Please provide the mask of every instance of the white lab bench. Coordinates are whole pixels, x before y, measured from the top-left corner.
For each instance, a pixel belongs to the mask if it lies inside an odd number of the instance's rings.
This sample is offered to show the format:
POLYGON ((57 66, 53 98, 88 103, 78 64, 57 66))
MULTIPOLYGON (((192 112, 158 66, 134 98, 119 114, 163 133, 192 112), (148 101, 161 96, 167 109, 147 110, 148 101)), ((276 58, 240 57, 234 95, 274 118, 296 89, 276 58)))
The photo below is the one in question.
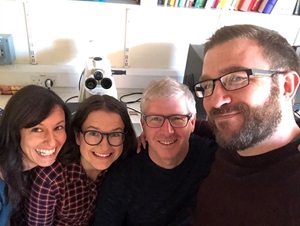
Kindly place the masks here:
MULTIPOLYGON (((65 101, 70 100, 67 102, 74 102, 74 103, 78 102, 78 98, 75 96, 78 96, 79 92, 76 88, 53 88, 52 90, 55 92, 65 101)), ((136 112, 129 109, 128 111, 137 136, 139 136, 142 131, 142 128, 140 122, 140 114, 136 113, 136 112)), ((0 95, 0 108, 5 109, 5 106, 8 100, 10 99, 11 95, 0 95)), ((118 97, 120 98, 121 96, 135 92, 142 92, 142 90, 120 89, 122 90, 118 90, 118 97)), ((127 106, 136 110, 136 111, 140 111, 139 103, 133 103, 131 104, 127 104, 127 106)), ((129 99, 132 97, 126 97, 126 101, 132 100, 134 99, 129 99)))

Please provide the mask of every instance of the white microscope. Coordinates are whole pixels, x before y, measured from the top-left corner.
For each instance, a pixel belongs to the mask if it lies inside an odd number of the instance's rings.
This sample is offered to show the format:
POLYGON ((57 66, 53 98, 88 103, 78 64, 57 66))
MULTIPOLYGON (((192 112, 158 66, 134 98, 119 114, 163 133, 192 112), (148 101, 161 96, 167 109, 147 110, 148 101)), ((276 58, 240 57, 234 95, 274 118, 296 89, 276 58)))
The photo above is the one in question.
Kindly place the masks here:
POLYGON ((104 95, 104 94, 112 96, 117 99, 117 91, 114 80, 112 74, 111 65, 109 59, 100 57, 90 57, 87 61, 85 68, 81 77, 79 93, 79 102, 81 102, 87 98, 92 95, 104 95))

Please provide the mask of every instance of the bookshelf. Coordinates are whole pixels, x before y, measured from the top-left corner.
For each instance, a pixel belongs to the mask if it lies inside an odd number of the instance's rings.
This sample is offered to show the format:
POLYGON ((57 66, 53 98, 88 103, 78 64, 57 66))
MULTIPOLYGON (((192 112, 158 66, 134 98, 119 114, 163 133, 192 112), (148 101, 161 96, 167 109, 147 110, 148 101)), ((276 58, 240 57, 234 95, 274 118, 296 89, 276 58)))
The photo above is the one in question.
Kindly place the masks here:
POLYGON ((77 0, 75 1, 97 2, 113 4, 117 4, 124 5, 129 8, 133 6, 150 7, 157 7, 180 8, 199 9, 233 11, 241 11, 249 13, 257 13, 272 14, 272 10, 275 14, 296 15, 300 15, 300 0, 268 0, 275 2, 270 12, 263 11, 263 8, 261 9, 258 7, 263 4, 267 4, 267 0, 77 0), (246 3, 244 2, 248 1, 248 9, 242 8, 241 2, 246 3), (200 8, 198 2, 201 2, 200 8), (258 2, 261 3, 254 4, 258 2), (168 3, 172 1, 172 3, 168 3))
MULTIPOLYGON (((126 5, 129 7, 136 5, 137 6, 144 6, 149 7, 151 6, 175 8, 179 7, 182 8, 188 8, 192 9, 195 8, 199 9, 218 10, 242 11, 249 13, 258 13, 258 6, 254 11, 254 4, 255 0, 252 0, 253 4, 249 3, 251 6, 248 10, 243 9, 239 7, 239 2, 243 1, 246 2, 246 0, 219 0, 219 4, 214 3, 218 1, 211 0, 77 0, 80 1, 85 1, 100 2, 126 5), (202 1, 200 8, 198 4, 199 1, 202 1), (168 1, 172 1, 172 5, 169 5, 168 1), (189 7, 187 2, 189 2, 189 7)), ((279 14, 299 15, 300 7, 299 8, 300 0, 276 0, 274 5, 274 13, 279 14)), ((264 10, 264 13, 262 9, 260 13, 270 14, 273 12, 266 13, 264 10)), ((248 2, 251 2, 251 0, 248 0, 248 2)), ((258 0, 255 1, 258 2, 258 0)))
POLYGON ((169 3, 171 0, 158 0, 157 6, 172 7, 180 7, 197 8, 212 9, 216 9, 236 11, 241 11, 250 13, 251 12, 257 12, 267 14, 273 14, 271 13, 277 14, 300 15, 300 0, 172 0, 176 2, 172 4, 169 3))

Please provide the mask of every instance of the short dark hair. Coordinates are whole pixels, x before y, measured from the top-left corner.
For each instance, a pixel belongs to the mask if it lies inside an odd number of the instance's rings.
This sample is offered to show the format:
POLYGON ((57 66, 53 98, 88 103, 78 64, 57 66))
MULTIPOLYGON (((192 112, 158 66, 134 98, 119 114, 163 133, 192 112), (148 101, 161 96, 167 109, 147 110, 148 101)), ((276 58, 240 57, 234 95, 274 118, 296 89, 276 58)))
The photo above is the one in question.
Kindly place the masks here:
POLYGON ((225 26, 217 30, 208 40, 205 44, 204 55, 210 49, 219 44, 235 39, 242 38, 246 38, 251 39, 257 42, 258 46, 260 46, 263 52, 262 52, 265 59, 269 64, 270 70, 285 71, 296 71, 300 76, 300 61, 294 49, 288 42, 285 38, 276 31, 272 30, 262 27, 254 25, 248 24, 241 24, 235 25, 225 26))

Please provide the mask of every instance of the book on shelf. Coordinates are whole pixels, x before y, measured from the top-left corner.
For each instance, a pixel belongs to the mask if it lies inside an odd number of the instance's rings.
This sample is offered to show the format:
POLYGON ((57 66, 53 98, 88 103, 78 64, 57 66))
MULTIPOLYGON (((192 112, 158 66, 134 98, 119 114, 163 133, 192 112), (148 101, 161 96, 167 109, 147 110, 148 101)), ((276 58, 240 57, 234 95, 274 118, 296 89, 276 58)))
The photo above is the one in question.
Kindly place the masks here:
POLYGON ((160 5, 164 5, 164 0, 158 0, 157 3, 158 7, 160 5))
POLYGON ((257 10, 257 11, 262 13, 262 12, 268 1, 269 0, 262 0, 257 10))
POLYGON ((219 9, 223 9, 223 8, 227 1, 230 1, 228 0, 220 0, 217 5, 216 8, 219 9))
POLYGON ((221 0, 214 0, 211 6, 211 8, 215 9, 216 7, 217 9, 217 6, 221 0))
POLYGON ((185 7, 193 7, 194 5, 194 0, 187 0, 185 4, 185 7))
POLYGON ((243 12, 251 11, 252 7, 255 2, 255 0, 241 0, 238 5, 237 9, 240 11, 245 11, 243 12))
POLYGON ((226 1, 222 8, 224 10, 229 10, 231 5, 234 0, 226 0, 226 1))
POLYGON ((176 0, 169 0, 168 2, 168 6, 174 7, 176 4, 176 0))
POLYGON ((277 0, 263 0, 258 9, 258 12, 262 13, 269 14, 271 13, 274 7, 277 2, 277 0))
POLYGON ((207 0, 207 1, 204 8, 207 9, 211 9, 213 5, 216 0, 207 0))
POLYGON ((297 1, 298 0, 278 0, 271 13, 274 14, 281 14, 292 15, 294 11, 297 1))
POLYGON ((207 0, 195 0, 194 5, 195 8, 204 8, 206 1, 207 0))
POLYGON ((278 0, 269 0, 263 11, 263 13, 270 14, 275 6, 278 0))
POLYGON ((239 2, 242 0, 233 0, 230 7, 228 8, 231 10, 238 10, 238 8, 239 2))
POLYGON ((164 6, 168 6, 168 1, 170 0, 164 0, 164 6))
POLYGON ((251 11, 258 11, 258 9, 262 1, 263 0, 255 0, 255 1, 251 9, 251 11))
POLYGON ((185 7, 186 0, 179 0, 178 5, 178 7, 185 7))

